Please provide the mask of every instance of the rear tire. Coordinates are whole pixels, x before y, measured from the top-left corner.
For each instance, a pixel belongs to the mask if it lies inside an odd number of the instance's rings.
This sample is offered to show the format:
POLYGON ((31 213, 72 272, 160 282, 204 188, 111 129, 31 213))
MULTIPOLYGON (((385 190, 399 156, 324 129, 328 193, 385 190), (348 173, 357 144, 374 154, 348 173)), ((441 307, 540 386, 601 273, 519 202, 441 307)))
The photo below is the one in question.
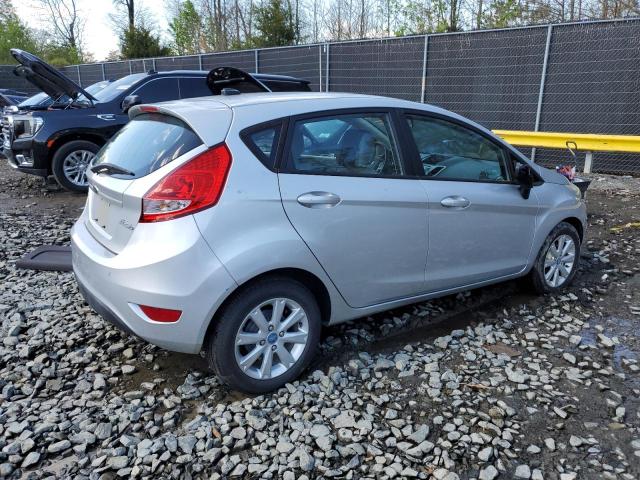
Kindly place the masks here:
POLYGON ((580 256, 580 237, 574 226, 566 222, 561 222, 552 230, 541 247, 533 267, 527 278, 529 284, 534 291, 539 294, 552 293, 561 290, 570 285, 574 278, 576 273, 580 256))
POLYGON ((317 301, 309 289, 299 282, 285 277, 272 277, 263 279, 246 287, 232 299, 215 320, 215 325, 205 347, 208 364, 222 382, 234 389, 252 394, 269 392, 295 380, 309 364, 315 355, 319 343, 321 324, 321 316, 317 301))
POLYGON ((57 150, 52 159, 52 172, 57 182, 64 188, 69 191, 80 193, 85 193, 88 189, 88 185, 86 181, 86 169, 100 148, 97 144, 84 140, 75 140, 64 144, 57 150))

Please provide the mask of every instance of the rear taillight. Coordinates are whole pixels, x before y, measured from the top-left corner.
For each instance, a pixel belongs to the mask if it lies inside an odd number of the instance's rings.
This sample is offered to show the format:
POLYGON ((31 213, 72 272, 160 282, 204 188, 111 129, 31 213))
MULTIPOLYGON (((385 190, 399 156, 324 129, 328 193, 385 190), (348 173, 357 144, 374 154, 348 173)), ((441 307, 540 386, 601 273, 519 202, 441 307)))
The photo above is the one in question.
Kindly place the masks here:
POLYGON ((225 144, 220 144, 197 156, 170 173, 156 184, 143 198, 140 222, 145 223, 163 221, 191 214, 213 206, 217 203, 223 190, 232 159, 231 154, 225 144))

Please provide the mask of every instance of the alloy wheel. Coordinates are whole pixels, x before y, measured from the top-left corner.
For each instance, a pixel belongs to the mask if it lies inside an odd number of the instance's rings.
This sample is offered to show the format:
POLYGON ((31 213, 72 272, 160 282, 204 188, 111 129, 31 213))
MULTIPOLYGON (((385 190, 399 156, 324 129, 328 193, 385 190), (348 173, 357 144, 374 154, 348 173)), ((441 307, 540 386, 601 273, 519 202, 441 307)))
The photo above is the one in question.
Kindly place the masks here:
POLYGON ((86 170, 91 162, 95 158, 95 153, 87 150, 77 150, 68 154, 63 161, 62 167, 64 175, 68 181, 77 186, 84 187, 88 185, 87 181, 86 170))
POLYGON ((565 283, 571 274, 576 260, 576 245, 573 239, 568 235, 564 234, 557 237, 551 244, 548 249, 544 259, 544 277, 546 282, 550 287, 555 288, 560 286, 565 283))
POLYGON ((274 298, 264 302, 252 309, 243 321, 236 335, 234 349, 236 362, 241 371, 251 378, 262 380, 274 378, 283 374, 296 364, 304 352, 309 336, 309 321, 303 308, 296 302, 287 298, 274 298))

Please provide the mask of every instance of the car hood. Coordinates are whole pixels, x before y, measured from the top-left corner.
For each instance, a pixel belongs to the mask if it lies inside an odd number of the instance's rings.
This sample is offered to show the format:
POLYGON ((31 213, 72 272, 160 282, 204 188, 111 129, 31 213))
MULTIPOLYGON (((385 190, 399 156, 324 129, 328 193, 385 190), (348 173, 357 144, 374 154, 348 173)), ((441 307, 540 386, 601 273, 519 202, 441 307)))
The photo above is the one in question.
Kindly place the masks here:
POLYGON ((81 87, 59 71, 36 56, 28 52, 18 49, 11 49, 11 54, 20 65, 13 70, 15 74, 25 79, 44 92, 52 98, 58 98, 65 94, 74 100, 81 94, 92 101, 96 99, 88 93, 81 87))

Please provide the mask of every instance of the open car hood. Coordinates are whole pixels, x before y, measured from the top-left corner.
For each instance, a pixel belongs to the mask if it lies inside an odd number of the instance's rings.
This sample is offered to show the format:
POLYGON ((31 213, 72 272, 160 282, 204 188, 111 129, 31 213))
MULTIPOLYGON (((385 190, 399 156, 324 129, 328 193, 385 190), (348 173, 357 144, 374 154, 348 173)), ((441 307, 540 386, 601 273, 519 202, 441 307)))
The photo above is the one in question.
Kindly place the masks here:
POLYGON ((223 89, 228 88, 237 90, 242 93, 270 92, 271 90, 250 74, 238 69, 231 67, 219 67, 211 70, 207 76, 206 83, 213 95, 220 95, 223 89))
POLYGON ((18 49, 11 49, 11 54, 20 65, 13 70, 16 75, 24 78, 46 94, 55 99, 65 95, 75 100, 81 94, 92 101, 96 99, 88 93, 81 87, 59 71, 48 64, 38 57, 28 52, 18 49))

